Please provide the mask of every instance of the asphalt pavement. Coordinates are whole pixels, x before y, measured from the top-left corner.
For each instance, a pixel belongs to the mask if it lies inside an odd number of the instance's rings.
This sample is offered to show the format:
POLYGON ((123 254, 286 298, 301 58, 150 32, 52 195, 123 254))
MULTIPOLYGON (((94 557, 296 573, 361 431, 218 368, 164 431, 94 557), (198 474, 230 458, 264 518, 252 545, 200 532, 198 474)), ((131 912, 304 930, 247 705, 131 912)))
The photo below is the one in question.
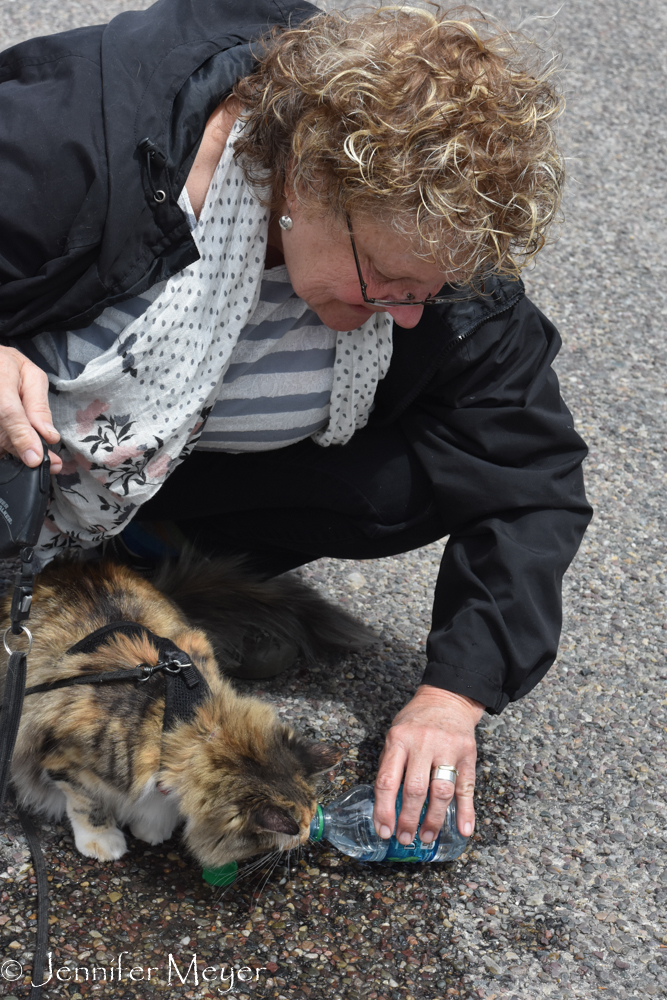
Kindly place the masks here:
MULTIPOLYGON (((134 842, 126 858, 111 865, 96 865, 74 854, 69 829, 46 824, 40 829, 51 874, 53 966, 113 969, 118 961, 144 970, 140 980, 65 975, 48 996, 214 996, 233 983, 234 996, 323 1000, 439 1000, 444 997, 529 1000, 547 997, 667 997, 667 794, 665 782, 667 727, 665 492, 665 350, 667 227, 665 206, 667 6, 657 0, 512 3, 485 5, 511 23, 536 13, 526 28, 563 54, 562 77, 569 103, 561 126, 569 176, 560 238, 525 278, 529 293, 563 333, 564 345, 557 367, 566 401, 591 449, 587 465, 588 492, 597 514, 566 581, 564 629, 559 660, 532 695, 479 725, 478 834, 463 859, 450 865, 413 868, 358 864, 317 845, 272 872, 249 870, 225 893, 206 887, 175 841, 156 849, 134 842), (176 979, 170 961, 184 974, 193 956, 219 970, 210 985, 176 979)), ((317 561, 301 575, 382 631, 381 646, 332 670, 302 670, 256 688, 301 729, 342 744, 349 756, 325 794, 372 777, 388 721, 418 683, 441 543, 407 555, 373 562, 317 561)), ((1 993, 25 997, 34 935, 34 885, 20 830, 11 818, 0 830, 1 993)), ((98 22, 138 4, 0 1, 0 48, 27 36, 98 22)))

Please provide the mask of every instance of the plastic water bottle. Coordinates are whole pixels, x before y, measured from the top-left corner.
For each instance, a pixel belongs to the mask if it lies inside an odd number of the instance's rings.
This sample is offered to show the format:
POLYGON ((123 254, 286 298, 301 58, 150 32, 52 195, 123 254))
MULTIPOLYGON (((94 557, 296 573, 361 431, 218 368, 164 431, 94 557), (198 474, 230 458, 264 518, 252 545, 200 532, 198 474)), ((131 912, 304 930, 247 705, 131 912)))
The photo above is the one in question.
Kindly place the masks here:
MULTIPOLYGON (((426 814, 428 797, 421 811, 417 833, 412 842, 407 845, 400 844, 394 835, 385 841, 376 833, 372 818, 375 797, 373 785, 360 785, 354 787, 326 806, 318 805, 310 827, 310 840, 315 842, 325 839, 347 855, 363 861, 374 861, 429 862, 454 860, 462 854, 469 840, 458 832, 456 821, 456 805, 454 797, 447 810, 445 821, 435 841, 424 845, 419 838, 419 830, 426 814)), ((396 801, 396 818, 401 811, 403 787, 401 786, 396 801)))

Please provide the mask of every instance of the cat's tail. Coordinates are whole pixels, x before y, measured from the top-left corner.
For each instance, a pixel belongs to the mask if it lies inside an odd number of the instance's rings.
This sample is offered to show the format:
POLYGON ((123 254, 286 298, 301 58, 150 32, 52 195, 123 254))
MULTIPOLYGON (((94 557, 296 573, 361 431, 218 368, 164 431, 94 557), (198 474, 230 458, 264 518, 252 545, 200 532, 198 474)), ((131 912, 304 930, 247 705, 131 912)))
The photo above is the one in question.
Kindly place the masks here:
POLYGON ((156 588, 174 601, 193 625, 203 628, 209 636, 224 669, 238 663, 255 641, 273 643, 292 650, 292 659, 300 656, 308 662, 331 659, 345 652, 365 647, 378 641, 376 634, 341 608, 326 600, 290 573, 267 580, 247 568, 242 558, 205 559, 196 553, 186 552, 179 559, 164 563, 151 581, 156 588))

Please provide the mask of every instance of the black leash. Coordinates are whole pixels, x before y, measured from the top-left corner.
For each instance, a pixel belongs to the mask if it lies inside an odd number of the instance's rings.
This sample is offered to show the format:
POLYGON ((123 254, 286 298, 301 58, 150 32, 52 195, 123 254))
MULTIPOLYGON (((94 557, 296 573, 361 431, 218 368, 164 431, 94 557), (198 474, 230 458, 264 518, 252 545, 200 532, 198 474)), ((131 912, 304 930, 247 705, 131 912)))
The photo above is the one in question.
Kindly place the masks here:
MULTIPOLYGON (((32 635, 24 623, 29 616, 32 600, 33 576, 33 547, 24 547, 21 552, 21 569, 16 574, 10 615, 11 623, 4 633, 3 642, 9 656, 3 701, 0 718, 0 811, 4 807, 14 750, 19 729, 26 687, 27 667, 27 651, 12 651, 7 642, 8 634, 26 634, 29 641, 28 653, 32 645, 32 635)), ((44 858, 34 826, 29 818, 17 805, 17 814, 31 851, 37 886, 37 932, 31 980, 41 983, 48 944, 48 884, 44 858)), ((30 1000, 39 1000, 43 987, 31 985, 30 1000)))
POLYGON ((3 640, 9 659, 5 692, 5 706, 0 717, 0 812, 3 808, 11 763, 21 715, 27 668, 26 652, 14 652, 7 643, 9 633, 15 636, 25 633, 28 637, 30 650, 33 638, 24 623, 29 618, 32 600, 34 569, 34 550, 46 515, 48 503, 50 462, 46 443, 42 439, 43 457, 41 464, 35 468, 30 468, 17 458, 7 454, 0 461, 0 558, 20 558, 20 570, 15 574, 9 626, 5 631, 3 640))
MULTIPOLYGON (((47 871, 44 857, 39 841, 38 835, 30 816, 20 808, 14 795, 14 801, 18 817, 20 822, 31 852, 36 880, 37 904, 37 929, 36 940, 31 977, 32 982, 43 983, 44 967, 48 944, 48 914, 49 904, 47 871)), ((32 985, 28 1000, 37 1000, 41 996, 42 986, 36 986, 32 985)))
POLYGON ((4 802, 9 776, 10 765, 17 736, 21 717, 27 670, 27 660, 25 652, 11 652, 8 664, 5 687, 5 702, 8 707, 7 713, 3 710, 0 731, 0 803, 4 802))
POLYGON ((10 767, 21 718, 27 671, 27 653, 23 651, 13 651, 8 644, 7 639, 10 632, 14 635, 27 634, 29 642, 28 653, 32 645, 32 636, 24 623, 29 616, 32 600, 33 576, 33 547, 24 547, 21 551, 21 568, 15 575, 13 596, 10 614, 10 626, 4 631, 3 640, 5 649, 9 657, 5 685, 4 703, 7 707, 0 717, 0 811, 2 809, 8 783, 10 767))
MULTIPOLYGON (((34 551, 46 514, 49 492, 49 465, 48 448, 43 441, 43 461, 37 468, 28 468, 19 460, 7 455, 0 462, 0 558, 13 558, 20 556, 20 569, 15 575, 9 627, 4 631, 3 642, 9 658, 5 685, 4 704, 0 717, 0 813, 3 812, 13 754, 21 718, 27 671, 27 652, 11 650, 7 640, 9 635, 18 636, 24 632, 29 642, 28 653, 32 644, 32 637, 25 623, 30 615, 33 587, 34 565, 34 551)), ((31 851, 37 884, 37 939, 33 962, 32 981, 41 981, 48 942, 48 886, 44 861, 37 836, 30 820, 19 810, 18 815, 31 851)), ((29 1000, 37 1000, 41 995, 41 987, 32 986, 29 1000)))

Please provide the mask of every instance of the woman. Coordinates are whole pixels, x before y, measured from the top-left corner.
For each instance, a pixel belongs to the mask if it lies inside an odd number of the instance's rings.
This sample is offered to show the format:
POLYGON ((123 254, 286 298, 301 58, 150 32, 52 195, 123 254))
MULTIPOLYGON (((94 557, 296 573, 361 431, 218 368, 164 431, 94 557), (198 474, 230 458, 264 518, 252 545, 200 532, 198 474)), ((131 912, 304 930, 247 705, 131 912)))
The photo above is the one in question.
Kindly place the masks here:
POLYGON ((132 521, 170 521, 205 551, 246 551, 268 573, 278 573, 323 555, 367 559, 405 551, 450 534, 437 586, 424 682, 389 730, 376 783, 375 825, 384 838, 393 831, 395 793, 406 778, 397 838, 410 843, 428 787, 431 802, 419 836, 434 839, 455 788, 461 833, 469 836, 474 825, 475 727, 485 709, 496 713, 534 687, 555 659, 560 625, 560 584, 590 517, 579 468, 585 452, 549 367, 561 344, 554 328, 525 297, 517 272, 539 250, 558 203, 563 174, 551 127, 561 102, 544 73, 527 65, 519 43, 490 26, 405 7, 354 18, 319 14, 307 4, 209 4, 201 0, 162 0, 147 11, 122 14, 109 24, 27 42, 0 56, 0 335, 0 445, 36 465, 40 432, 52 447, 53 497, 41 545, 42 559, 67 546, 90 547, 116 535, 132 521))

